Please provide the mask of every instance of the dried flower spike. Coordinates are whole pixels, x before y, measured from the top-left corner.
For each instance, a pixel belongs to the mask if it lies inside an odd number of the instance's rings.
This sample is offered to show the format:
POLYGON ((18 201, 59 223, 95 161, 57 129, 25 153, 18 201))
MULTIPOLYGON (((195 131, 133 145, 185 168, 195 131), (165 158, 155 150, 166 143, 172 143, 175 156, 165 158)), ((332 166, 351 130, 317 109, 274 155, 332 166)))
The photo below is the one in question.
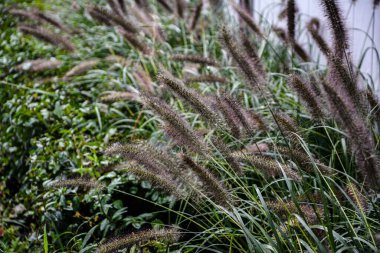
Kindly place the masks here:
POLYGON ((203 5, 203 0, 200 0, 200 3, 197 5, 195 10, 193 16, 190 27, 190 30, 195 30, 197 24, 201 14, 203 5))
POLYGON ((287 6, 286 10, 287 14, 287 20, 288 36, 289 40, 293 42, 295 41, 295 21, 296 7, 295 0, 288 0, 287 2, 287 6))
POLYGON ((218 204, 222 206, 227 207, 229 202, 231 202, 230 196, 224 184, 217 179, 213 174, 207 171, 207 169, 196 163, 187 155, 183 154, 181 158, 185 166, 186 166, 190 169, 195 172, 195 173, 199 178, 202 182, 202 189, 206 190, 206 195, 211 195, 212 200, 218 204))
POLYGON ((162 7, 168 11, 168 12, 173 13, 173 11, 172 7, 168 4, 166 0, 157 0, 157 1, 162 7))
POLYGON ((73 77, 76 76, 78 76, 82 74, 96 66, 99 62, 99 60, 95 59, 91 59, 93 60, 89 60, 82 62, 75 66, 66 73, 63 78, 64 80, 68 80, 73 77))
POLYGON ((109 93, 100 97, 100 101, 108 103, 110 102, 121 101, 129 101, 142 102, 140 97, 138 93, 132 92, 117 92, 113 91, 109 93))
POLYGON ((44 71, 58 68, 59 67, 62 65, 62 62, 55 59, 37 59, 35 60, 27 61, 15 66, 15 69, 19 71, 28 71, 33 72, 44 71))
POLYGON ((348 195, 353 202, 357 207, 363 211, 366 211, 368 207, 368 202, 364 195, 360 192, 356 185, 351 182, 348 182, 346 187, 346 191, 348 195))
POLYGON ((70 179, 60 180, 52 182, 47 186, 50 187, 54 188, 73 187, 78 187, 88 189, 94 188, 95 189, 100 189, 104 187, 104 185, 94 180, 87 178, 76 178, 74 179, 70 179))
POLYGON ((210 74, 209 75, 205 74, 205 75, 194 76, 186 78, 184 81, 187 84, 202 82, 214 82, 225 83, 228 81, 223 77, 210 74))
POLYGON ((186 87, 184 83, 178 79, 173 76, 172 74, 165 70, 161 70, 157 78, 159 82, 164 84, 170 88, 174 92, 185 101, 189 103, 192 107, 195 110, 202 116, 210 122, 215 123, 219 122, 219 116, 209 107, 205 101, 203 101, 202 97, 194 91, 186 87))
POLYGON ((283 170, 286 175, 286 176, 298 182, 299 182, 303 179, 302 178, 295 170, 291 169, 291 167, 285 164, 282 164, 275 160, 271 158, 259 155, 249 155, 249 156, 238 154, 237 158, 241 160, 246 161, 251 164, 257 169, 263 173, 266 177, 270 177, 283 176, 282 172, 283 170))
POLYGON ((326 42, 319 33, 320 24, 318 19, 316 18, 312 18, 307 25, 307 28, 312 37, 317 44, 322 53, 326 56, 328 56, 330 53, 330 49, 327 43, 326 42))
POLYGON ((215 60, 211 58, 205 57, 198 55, 193 55, 179 54, 175 54, 170 57, 171 60, 178 61, 189 62, 207 65, 213 66, 217 66, 219 65, 215 60))
POLYGON ((348 38, 346 29, 343 22, 342 14, 341 10, 338 5, 337 6, 336 0, 321 0, 321 3, 324 9, 324 11, 327 17, 330 24, 331 29, 333 33, 334 45, 334 50, 335 54, 338 58, 342 59, 343 56, 348 48, 348 38))
POLYGON ((132 33, 125 30, 121 28, 122 29, 118 29, 118 31, 125 39, 125 40, 129 42, 129 44, 141 52, 146 55, 148 55, 152 54, 153 51, 142 41, 137 37, 137 34, 132 33))
POLYGON ((164 229, 156 230, 150 229, 152 230, 145 230, 134 233, 131 233, 127 235, 112 239, 109 241, 99 245, 98 250, 97 248, 96 253, 109 253, 117 251, 115 250, 126 248, 134 245, 140 243, 145 243, 151 241, 155 241, 160 240, 167 241, 171 243, 178 241, 180 236, 178 229, 172 228, 168 229, 166 228, 164 229))
POLYGON ((174 180, 170 177, 165 176, 152 172, 140 165, 130 164, 120 164, 113 168, 115 170, 125 170, 133 174, 143 180, 149 181, 153 186, 168 194, 172 195, 178 199, 186 199, 188 196, 188 191, 181 189, 177 186, 178 182, 174 180))
POLYGON ((47 42, 71 52, 75 50, 75 48, 73 44, 67 39, 44 29, 42 28, 37 28, 30 26, 23 25, 19 26, 20 31, 24 33, 29 34, 37 38, 47 42))
POLYGON ((247 13, 247 11, 242 9, 242 8, 235 4, 232 4, 232 6, 239 16, 247 25, 252 31, 260 37, 263 37, 263 34, 260 28, 256 23, 250 14, 247 13))
POLYGON ((143 98, 146 105, 153 110, 164 120, 165 124, 165 129, 168 134, 179 144, 185 147, 190 149, 195 152, 199 152, 205 155, 209 154, 208 153, 208 147, 204 142, 199 134, 175 111, 165 102, 155 97, 147 95, 144 95, 143 98))
POLYGON ((220 33, 220 39, 222 43, 231 55, 234 60, 237 64, 240 70, 243 74, 247 81, 250 86, 254 89, 260 88, 264 85, 264 81, 260 74, 259 75, 260 70, 257 70, 252 62, 241 47, 232 36, 231 32, 224 26, 223 26, 220 33))
POLYGON ((302 81, 299 77, 295 75, 291 75, 288 80, 288 84, 294 89, 303 100, 304 102, 307 106, 307 108, 314 118, 319 119, 323 118, 324 114, 321 107, 319 99, 321 97, 317 97, 317 96, 309 86, 308 84, 302 81))

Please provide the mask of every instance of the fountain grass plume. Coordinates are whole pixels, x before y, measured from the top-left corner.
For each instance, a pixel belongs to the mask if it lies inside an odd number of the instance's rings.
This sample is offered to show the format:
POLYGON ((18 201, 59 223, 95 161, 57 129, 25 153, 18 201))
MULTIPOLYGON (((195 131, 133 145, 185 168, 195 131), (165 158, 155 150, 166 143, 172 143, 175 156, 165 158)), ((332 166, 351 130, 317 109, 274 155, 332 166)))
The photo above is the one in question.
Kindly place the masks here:
POLYGON ((134 156, 144 156, 144 154, 157 164, 157 167, 163 168, 163 170, 176 176, 181 176, 182 170, 178 166, 174 159, 165 151, 157 147, 152 145, 147 142, 138 142, 140 143, 127 144, 120 148, 117 149, 122 150, 118 152, 125 156, 129 157, 133 159, 134 156), (123 154, 123 152, 135 153, 134 154, 128 155, 123 154))
MULTIPOLYGON (((252 126, 249 121, 249 120, 244 113, 243 109, 239 103, 234 99, 230 96, 228 94, 224 93, 220 99, 225 109, 221 108, 220 109, 221 111, 226 110, 227 115, 225 115, 225 116, 230 118, 239 128, 240 129, 240 125, 244 127, 247 133, 252 133, 253 129, 252 130, 252 126)), ((240 134, 240 130, 239 131, 239 136, 240 134)))
POLYGON ((264 36, 258 24, 256 24, 256 23, 252 17, 247 11, 243 9, 239 6, 237 4, 231 3, 233 8, 237 12, 239 16, 247 25, 252 31, 260 37, 264 37, 264 36))
POLYGON ((348 104, 330 85, 324 83, 324 88, 325 90, 333 110, 334 115, 340 125, 346 132, 350 140, 350 147, 356 159, 358 169, 366 185, 374 188, 378 188, 380 184, 380 171, 378 163, 378 156, 375 141, 370 130, 352 105, 348 104))
POLYGON ((62 23, 56 19, 45 13, 38 10, 33 10, 34 15, 38 16, 40 19, 56 27, 69 34, 73 33, 73 31, 62 23))
POLYGON ((168 11, 168 12, 173 13, 173 9, 172 8, 166 0, 157 0, 157 1, 162 7, 168 11))
POLYGON ((224 207, 228 207, 228 203, 231 203, 231 197, 225 185, 217 178, 205 168, 199 164, 195 163, 191 157, 186 155, 187 154, 183 154, 179 156, 183 162, 183 164, 193 171, 199 178, 202 182, 202 189, 206 191, 205 194, 210 197, 216 203, 224 207))
POLYGON ((277 125, 281 133, 286 140, 287 141, 289 141, 296 146, 300 146, 299 145, 298 141, 295 135, 300 133, 300 131, 299 127, 295 121, 288 115, 284 113, 277 112, 273 114, 273 115, 275 122, 277 125))
POLYGON ((118 15, 120 17, 124 17, 125 13, 122 8, 119 1, 117 0, 107 0, 108 5, 110 6, 114 14, 118 15))
POLYGON ((68 80, 73 77, 78 76, 86 72, 94 67, 99 64, 99 60, 97 59, 90 59, 92 60, 87 60, 82 62, 75 66, 66 73, 63 78, 64 80, 68 80))
POLYGON ((102 102, 109 103, 119 101, 132 101, 141 103, 142 101, 138 93, 126 91, 122 92, 123 91, 116 92, 118 91, 113 91, 104 95, 100 96, 99 100, 102 102))
POLYGON ((301 182, 302 178, 297 171, 293 170, 289 165, 279 163, 277 160, 267 157, 260 155, 235 154, 235 157, 241 161, 243 161, 247 162, 252 165, 259 171, 263 173, 265 177, 269 178, 270 177, 278 177, 278 176, 282 177, 283 175, 282 170, 286 175, 286 176, 292 179, 297 182, 301 182))
POLYGON ((149 74, 150 73, 145 72, 145 70, 141 69, 137 70, 136 70, 133 75, 142 91, 150 94, 154 94, 155 92, 155 88, 153 84, 153 82, 149 74))
POLYGON ((188 191, 185 190, 178 187, 178 180, 175 180, 170 177, 155 173, 147 169, 143 166, 135 164, 119 164, 112 169, 119 171, 123 171, 125 170, 130 173, 138 177, 139 179, 148 181, 156 188, 179 199, 186 199, 188 196, 188 191))
POLYGON ((131 63, 131 61, 123 56, 119 55, 115 55, 111 54, 113 55, 109 55, 104 59, 108 62, 111 63, 115 63, 119 64, 123 66, 129 66, 131 63))
POLYGON ((184 146, 189 148, 193 151, 207 156, 208 152, 208 148, 206 144, 203 140, 201 136, 192 128, 186 120, 185 120, 165 102, 158 98, 147 95, 143 95, 143 100, 146 106, 147 106, 159 115, 159 116, 164 122, 165 129, 170 136, 179 144, 187 144, 184 146))
POLYGON ((172 90, 176 94, 185 101, 196 111, 210 123, 215 124, 220 121, 219 115, 216 114, 208 105, 198 93, 186 87, 184 83, 180 80, 176 78, 169 72, 163 69, 161 69, 157 77, 158 82, 164 84, 172 90))
POLYGON ((105 154, 110 156, 113 155, 118 155, 122 157, 136 162, 144 166, 145 168, 154 173, 169 177, 170 173, 167 173, 167 167, 159 161, 157 159, 153 159, 150 153, 146 152, 144 146, 137 144, 128 144, 114 143, 105 150, 105 154))
POLYGON ((252 44, 245 33, 240 33, 243 47, 245 52, 248 56, 257 71, 257 72, 261 77, 264 81, 267 77, 267 73, 264 66, 261 61, 260 57, 258 56, 256 47, 252 44))
POLYGON ((31 35, 39 39, 61 48, 70 52, 71 52, 75 51, 75 47, 68 39, 44 29, 39 27, 34 27, 25 25, 21 25, 20 24, 19 29, 23 33, 31 35))
POLYGON ((298 42, 290 40, 285 30, 281 28, 277 27, 273 27, 272 29, 281 40, 286 44, 292 47, 294 51, 302 60, 306 62, 310 61, 310 57, 308 54, 302 47, 298 42))
POLYGON ((317 159, 316 159, 305 152, 301 150, 297 150, 282 146, 274 146, 274 148, 281 156, 285 156, 300 166, 300 168, 308 172, 312 172, 317 168, 320 170, 323 175, 330 175, 333 173, 333 169, 328 166, 325 165, 317 159))
POLYGON ((59 68, 62 64, 62 62, 58 60, 54 59, 36 59, 34 60, 26 61, 20 64, 15 66, 15 68, 18 72, 19 71, 36 72, 50 70, 59 68))
MULTIPOLYGON (((335 54, 331 53, 328 56, 330 69, 329 76, 332 82, 339 85, 338 89, 342 89, 346 94, 341 95, 345 97, 348 96, 347 101, 352 100, 347 103, 354 103, 353 107, 355 107, 359 113, 366 113, 365 107, 366 101, 363 100, 363 94, 359 90, 359 88, 356 82, 350 74, 350 70, 349 70, 347 65, 344 64, 342 59, 338 57, 335 54)), ((362 116, 365 117, 365 115, 362 116)))
POLYGON ((94 6, 88 6, 88 11, 92 17, 99 21, 99 22, 103 23, 107 25, 112 25, 112 24, 121 26, 124 30, 133 34, 138 32, 139 28, 133 23, 124 16, 116 15, 108 10, 102 7, 92 5, 94 6))
POLYGON ((122 28, 120 29, 118 29, 118 31, 131 46, 135 48, 142 53, 146 55, 151 55, 153 52, 153 50, 147 46, 145 42, 144 42, 139 38, 138 38, 137 34, 127 31, 122 28))
POLYGON ((73 188, 77 187, 87 189, 101 189, 105 187, 103 184, 87 177, 84 177, 80 178, 66 179, 54 181, 47 185, 47 187, 54 188, 65 188, 63 187, 69 188, 73 188))
POLYGON ((249 111, 243 108, 240 103, 230 96, 224 93, 223 100, 231 109, 234 113, 234 117, 238 119, 237 123, 242 125, 244 129, 246 134, 249 135, 253 134, 256 130, 258 128, 262 130, 266 130, 266 128, 265 124, 260 115, 259 115, 252 111, 249 111))
POLYGON ((200 18, 203 6, 203 0, 200 0, 199 4, 197 5, 193 15, 190 27, 190 30, 194 31, 196 27, 200 18))
POLYGON ((262 131, 267 131, 268 129, 268 128, 264 120, 261 115, 256 112, 252 110, 244 110, 243 112, 246 118, 248 119, 249 125, 251 125, 250 129, 246 127, 246 128, 248 132, 246 133, 250 134, 254 133, 255 130, 258 129, 262 131))
POLYGON ((105 25, 110 26, 112 25, 112 23, 109 16, 108 15, 109 11, 101 7, 95 6, 96 5, 92 5, 86 8, 89 14, 92 18, 93 19, 98 22, 105 25))
POLYGON ((202 82, 214 83, 215 82, 221 83, 225 83, 228 81, 223 77, 211 74, 202 74, 204 75, 194 76, 188 77, 184 79, 184 83, 187 84, 202 82))
POLYGON ((10 14, 15 15, 21 17, 29 18, 30 19, 36 21, 42 21, 41 18, 36 15, 32 11, 28 11, 23 9, 14 8, 10 8, 8 11, 10 14))
POLYGON ((324 39, 319 33, 320 24, 318 19, 316 18, 314 18, 310 20, 307 25, 307 29, 311 35, 313 39, 317 44, 322 53, 326 56, 328 56, 331 52, 329 45, 328 45, 324 39))
POLYGON ((287 17, 287 27, 288 37, 291 42, 294 42, 295 40, 295 21, 296 7, 295 0, 287 0, 287 5, 286 9, 287 17))
POLYGON ((220 32, 220 39, 224 48, 226 48, 238 66, 240 70, 250 86, 255 90, 262 88, 265 84, 265 80, 259 75, 260 70, 257 70, 254 65, 251 61, 248 56, 241 47, 241 46, 237 44, 236 39, 233 38, 231 32, 223 25, 220 32))
POLYGON ((344 25, 343 20, 342 12, 338 5, 336 0, 321 0, 321 4, 328 19, 329 24, 333 34, 334 52, 335 56, 342 59, 348 49, 348 37, 346 29, 344 25))
POLYGON ((36 9, 28 10, 19 9, 15 8, 11 8, 9 11, 11 14, 19 16, 28 18, 35 21, 42 23, 42 22, 50 24, 56 27, 69 34, 71 34, 73 31, 69 28, 56 19, 45 13, 36 9))
POLYGON ((310 87, 310 85, 305 82, 302 81, 301 78, 295 75, 290 75, 288 79, 288 83, 290 87, 292 87, 303 100, 306 105, 306 107, 311 114, 315 119, 321 119, 325 116, 324 115, 319 97, 316 95, 310 87))
POLYGON ((216 60, 208 57, 204 57, 199 55, 181 54, 174 54, 170 56, 170 59, 174 61, 187 62, 196 63, 206 65, 214 66, 218 67, 219 65, 216 60))
POLYGON ((305 220, 308 224, 310 224, 314 225, 318 223, 321 218, 322 220, 324 216, 323 213, 323 209, 319 207, 315 209, 311 206, 308 204, 300 204, 299 207, 292 201, 277 200, 275 201, 267 201, 266 203, 268 207, 269 208, 278 215, 282 219, 289 219, 289 214, 300 214, 304 216, 305 220))
POLYGON ((295 42, 292 43, 293 47, 293 48, 297 55, 305 62, 309 62, 311 59, 309 55, 305 50, 299 43, 295 42))
POLYGON ((186 7, 186 3, 185 0, 175 0, 176 2, 176 8, 177 14, 182 20, 184 17, 186 7))
POLYGON ((228 164, 227 166, 231 168, 238 176, 243 176, 244 174, 244 172, 242 168, 239 163, 238 159, 234 156, 233 157, 232 152, 230 148, 220 139, 216 136, 212 136, 212 142, 213 144, 222 156, 227 162, 228 164))
POLYGON ((358 188, 354 183, 350 182, 348 182, 346 186, 345 190, 347 194, 352 201, 361 211, 365 211, 368 210, 368 201, 365 196, 358 188))
POLYGON ((226 123, 232 134, 235 138, 239 139, 241 136, 241 131, 240 126, 241 126, 239 117, 238 117, 233 109, 225 100, 225 98, 221 97, 216 97, 217 105, 218 108, 222 114, 226 123))
POLYGON ((143 230, 135 233, 131 233, 123 236, 114 238, 104 243, 100 244, 98 248, 94 253, 109 253, 141 243, 146 243, 152 241, 166 241, 169 243, 173 243, 178 241, 180 237, 180 232, 175 228, 163 228, 165 229, 154 230, 156 229, 143 230))
POLYGON ((127 9, 125 4, 125 0, 118 0, 119 5, 124 15, 125 14, 127 13, 127 9))

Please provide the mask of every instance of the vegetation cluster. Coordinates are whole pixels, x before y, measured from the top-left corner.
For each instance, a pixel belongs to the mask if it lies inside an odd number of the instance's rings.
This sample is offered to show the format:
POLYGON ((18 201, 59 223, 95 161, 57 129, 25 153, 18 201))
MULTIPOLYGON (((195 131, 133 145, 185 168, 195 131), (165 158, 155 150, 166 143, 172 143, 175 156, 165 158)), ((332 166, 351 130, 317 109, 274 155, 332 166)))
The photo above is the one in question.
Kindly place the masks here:
MULTIPOLYGON (((350 57, 350 38, 337 0, 319 0, 326 19, 310 18, 305 25, 294 0, 285 0, 278 4, 284 27, 268 23, 264 13, 251 13, 251 1, 197 0, 176 0, 21 1, 13 0, 0 4, 0 88, 0 179, 0 252, 7 252, 281 252, 377 252, 380 247, 380 169, 379 165, 380 109, 372 77, 362 73, 350 57), (326 39, 321 31, 323 24, 328 24, 331 39, 326 39), (299 41, 304 32, 310 38, 308 45, 299 41), (312 52, 319 51, 317 60, 312 52)), ((373 1, 373 10, 378 7, 380 1, 373 1)))

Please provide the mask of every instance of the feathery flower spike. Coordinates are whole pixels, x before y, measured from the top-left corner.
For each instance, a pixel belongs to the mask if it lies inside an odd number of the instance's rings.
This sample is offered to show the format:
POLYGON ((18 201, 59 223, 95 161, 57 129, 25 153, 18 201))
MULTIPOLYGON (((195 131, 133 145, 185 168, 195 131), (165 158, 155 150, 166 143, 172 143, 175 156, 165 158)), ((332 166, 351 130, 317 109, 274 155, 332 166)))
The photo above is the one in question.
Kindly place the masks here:
POLYGON ((71 52, 75 50, 75 48, 73 44, 67 39, 57 34, 55 34, 42 28, 37 28, 30 26, 24 25, 20 25, 22 26, 19 26, 20 31, 24 33, 29 34, 37 38, 64 49, 71 52))
POLYGON ((115 250, 126 248, 138 243, 145 243, 150 241, 154 241, 161 240, 170 242, 168 243, 173 243, 179 240, 180 234, 177 228, 165 228, 164 229, 156 230, 152 229, 148 230, 143 230, 135 233, 131 233, 127 235, 115 238, 104 243, 99 245, 99 246, 95 253, 109 253, 117 251, 115 250))

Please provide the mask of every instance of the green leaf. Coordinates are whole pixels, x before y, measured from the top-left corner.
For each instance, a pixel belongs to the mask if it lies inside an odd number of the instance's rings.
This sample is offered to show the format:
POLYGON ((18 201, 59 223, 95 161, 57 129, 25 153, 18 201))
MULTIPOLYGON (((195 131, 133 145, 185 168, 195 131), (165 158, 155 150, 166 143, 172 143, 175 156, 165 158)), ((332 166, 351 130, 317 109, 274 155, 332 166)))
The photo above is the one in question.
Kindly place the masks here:
POLYGON ((44 244, 44 252, 47 253, 48 253, 48 239, 47 234, 46 225, 45 223, 44 230, 44 234, 43 238, 44 244))

